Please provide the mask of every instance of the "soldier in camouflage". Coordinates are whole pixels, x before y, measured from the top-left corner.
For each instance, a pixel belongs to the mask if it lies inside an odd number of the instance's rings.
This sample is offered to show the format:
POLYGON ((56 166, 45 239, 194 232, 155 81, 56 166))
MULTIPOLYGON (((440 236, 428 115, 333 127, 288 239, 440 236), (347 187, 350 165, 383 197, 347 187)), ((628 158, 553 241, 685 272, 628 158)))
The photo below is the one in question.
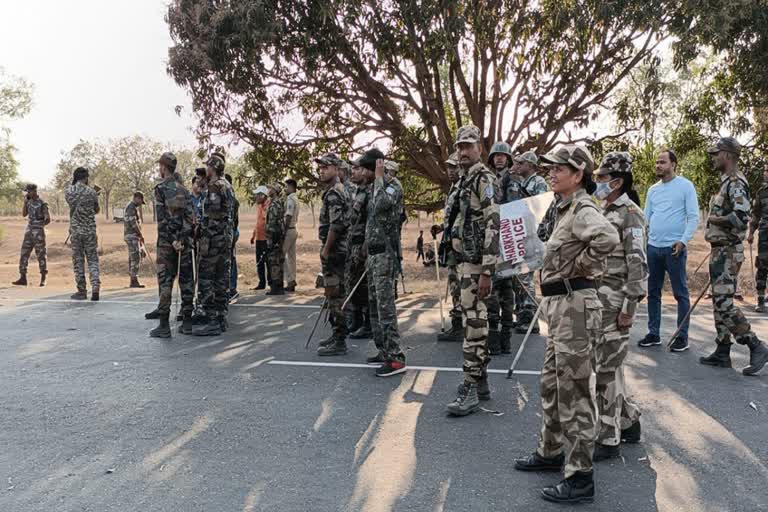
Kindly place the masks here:
POLYGON ((230 260, 230 276, 228 290, 228 303, 236 299, 239 295, 237 288, 238 278, 238 269, 236 253, 236 248, 240 233, 239 230, 239 208, 240 204, 234 192, 233 180, 230 174, 225 174, 225 179, 232 188, 232 210, 230 215, 232 228, 232 244, 230 260))
POLYGON ((322 204, 319 216, 319 237, 322 246, 320 255, 325 295, 334 332, 319 344, 318 355, 323 356, 344 355, 347 351, 346 339, 348 332, 347 325, 341 307, 345 297, 345 287, 344 268, 346 262, 349 200, 344 186, 339 180, 339 168, 341 161, 336 154, 330 153, 314 159, 318 165, 320 181, 327 187, 322 197, 322 204))
POLYGON ((148 319, 159 319, 159 326, 149 332, 151 337, 171 338, 171 331, 169 321, 174 283, 178 274, 179 287, 181 294, 181 309, 183 322, 181 332, 187 334, 191 333, 194 291, 194 281, 192 267, 192 251, 194 216, 195 215, 190 192, 175 178, 177 160, 174 154, 167 152, 162 154, 158 162, 158 170, 161 180, 154 188, 155 214, 157 225, 156 263, 159 301, 156 309, 144 316, 148 319))
POLYGON ((124 240, 127 244, 129 261, 128 264, 130 281, 129 288, 144 288, 145 286, 139 282, 138 277, 141 258, 141 245, 145 243, 141 227, 141 221, 138 208, 145 204, 143 193, 137 190, 133 195, 132 200, 125 206, 123 219, 124 227, 124 240))
POLYGON ((367 257, 366 264, 368 287, 368 298, 372 332, 377 354, 367 359, 368 364, 380 364, 375 374, 380 377, 388 377, 405 372, 406 368, 405 356, 400 346, 400 338, 395 301, 396 278, 400 271, 400 226, 399 222, 403 209, 403 191, 400 182, 394 177, 386 174, 384 156, 379 150, 374 148, 365 152, 358 162, 360 166, 375 173, 374 180, 367 206, 367 215, 365 231, 365 238, 367 257))
POLYGON ((460 165, 465 169, 459 192, 459 209, 451 227, 452 245, 460 261, 461 300, 465 333, 463 348, 463 364, 464 382, 460 384, 456 399, 446 406, 450 414, 463 416, 479 410, 479 399, 490 399, 487 377, 487 366, 490 360, 487 343, 488 331, 488 319, 487 302, 491 291, 492 281, 499 252, 499 212, 494 200, 494 189, 495 175, 481 162, 482 148, 482 138, 479 128, 472 126, 464 126, 459 129, 456 143, 460 165))
POLYGON ((278 184, 272 184, 268 186, 269 205, 266 216, 267 258, 271 276, 270 289, 265 295, 285 295, 283 274, 285 255, 282 249, 286 233, 285 226, 285 199, 282 193, 282 187, 278 184))
POLYGON ((361 166, 359 158, 352 162, 352 171, 351 180, 354 186, 354 192, 349 213, 348 250, 345 267, 346 289, 352 295, 347 305, 348 327, 351 339, 369 339, 372 335, 368 295, 367 278, 361 278, 366 271, 367 254, 365 251, 366 231, 368 203, 372 192, 372 185, 374 178, 374 172, 361 166), (359 281, 356 291, 352 292, 359 281))
POLYGON ((597 188, 594 195, 604 203, 603 211, 606 218, 617 231, 620 242, 608 256, 605 270, 597 292, 602 304, 602 330, 595 346, 596 394, 599 425, 593 460, 597 461, 621 456, 620 441, 637 442, 640 436, 639 408, 629 399, 624 378, 623 363, 628 351, 629 334, 636 312, 638 303, 643 300, 647 292, 648 265, 646 254, 646 223, 644 213, 638 205, 639 198, 633 187, 631 155, 625 152, 611 152, 606 155, 596 173, 597 188))
POLYGON ((451 185, 447 195, 443 215, 442 238, 438 252, 440 264, 448 268, 447 284, 452 303, 450 312, 451 328, 447 331, 438 335, 437 341, 463 341, 464 330, 463 326, 461 304, 461 291, 457 257, 452 247, 450 228, 458 211, 458 193, 460 188, 461 172, 458 153, 454 152, 445 162, 449 181, 451 185))
POLYGON ((198 288, 205 316, 205 322, 193 328, 192 334, 199 336, 216 336, 226 330, 228 325, 227 319, 228 291, 230 276, 230 262, 233 233, 231 216, 233 209, 233 190, 224 177, 225 159, 223 153, 213 152, 206 163, 207 191, 203 204, 203 214, 200 232, 200 259, 198 288))
POLYGON ((71 298, 77 300, 84 300, 88 297, 86 293, 85 260, 87 259, 92 290, 91 301, 98 301, 100 288, 99 262, 97 249, 98 245, 95 216, 100 211, 98 199, 98 188, 88 186, 89 172, 85 167, 79 167, 74 172, 72 184, 65 189, 65 197, 70 209, 70 223, 69 232, 72 249, 72 259, 77 291, 71 298))
POLYGON ((750 246, 754 243, 754 233, 758 231, 757 256, 754 263, 757 270, 755 278, 756 284, 757 301, 756 312, 765 313, 766 311, 765 295, 766 289, 766 282, 768 279, 768 162, 764 166, 762 177, 762 184, 757 192, 753 202, 748 242, 750 246))
POLYGON ((720 138, 715 146, 708 148, 714 168, 721 173, 721 187, 711 202, 705 230, 705 238, 712 248, 709 267, 715 324, 717 332, 716 349, 711 355, 699 358, 702 364, 723 367, 731 367, 730 351, 732 335, 737 343, 745 345, 750 349, 750 364, 742 370, 744 375, 756 375, 768 362, 768 349, 753 332, 750 324, 733 300, 739 271, 744 260, 743 243, 748 228, 750 200, 747 180, 738 168, 741 145, 732 137, 720 138))
POLYGON ((542 312, 548 325, 548 336, 540 382, 543 421, 537 449, 532 455, 515 460, 515 468, 522 471, 560 471, 564 468, 565 479, 556 485, 542 489, 542 499, 562 503, 590 502, 594 499, 593 456, 595 433, 595 398, 589 384, 593 369, 594 347, 600 334, 602 319, 597 283, 605 269, 606 259, 619 245, 619 235, 589 195, 597 188, 592 180, 593 160, 588 150, 582 145, 568 145, 540 158, 550 166, 549 174, 552 190, 561 197, 557 207, 555 228, 548 242, 541 272, 542 312))
POLYGON ((47 273, 47 261, 45 227, 51 220, 47 203, 39 197, 36 184, 28 184, 25 188, 25 193, 22 211, 22 216, 28 219, 23 242, 22 243, 19 264, 19 270, 20 276, 18 280, 13 282, 12 285, 27 286, 27 273, 29 258, 34 248, 38 263, 41 277, 40 286, 45 286, 47 273))

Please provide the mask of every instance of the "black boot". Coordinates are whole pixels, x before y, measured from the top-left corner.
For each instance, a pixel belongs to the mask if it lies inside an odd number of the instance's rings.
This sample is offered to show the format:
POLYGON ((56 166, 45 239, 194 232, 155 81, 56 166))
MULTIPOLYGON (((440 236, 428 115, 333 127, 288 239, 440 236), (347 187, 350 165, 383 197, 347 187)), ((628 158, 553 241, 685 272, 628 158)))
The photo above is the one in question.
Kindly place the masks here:
POLYGON ((732 366, 730 355, 731 343, 718 343, 714 352, 706 357, 700 357, 699 360, 701 364, 718 367, 731 368, 732 366))
POLYGON ((359 329, 362 324, 362 310, 357 307, 350 304, 350 306, 345 313, 345 320, 347 325, 347 329, 350 333, 355 331, 359 329))
POLYGON ((78 290, 75 294, 71 295, 71 299, 76 300, 87 300, 87 293, 85 289, 78 289, 78 290))
POLYGON ((145 319, 157 319, 161 318, 161 313, 158 308, 154 310, 145 314, 145 319))
POLYGON ((503 329, 499 334, 500 342, 501 354, 511 354, 511 333, 503 329))
POLYGON ((593 471, 587 472, 578 472, 562 481, 557 485, 545 487, 542 491, 542 498, 545 500, 558 503, 569 503, 592 502, 594 499, 594 490, 593 471))
POLYGON ((160 318, 159 326, 149 332, 150 337, 159 338, 171 338, 171 331, 169 323, 169 318, 167 315, 160 318))
POLYGON ((444 342, 459 342, 463 341, 463 330, 462 319, 459 317, 452 317, 451 328, 447 331, 442 333, 437 336, 437 341, 444 342))
POLYGON ((191 314, 185 314, 182 321, 182 325, 179 332, 183 334, 192 334, 193 328, 192 318, 191 314))
POLYGON ((91 297, 91 301, 99 301, 100 299, 100 293, 99 289, 94 289, 92 292, 91 297))
POLYGON ((221 325, 219 319, 214 317, 208 317, 208 322, 204 324, 198 325, 193 327, 192 334, 196 336, 216 336, 222 333, 221 329, 221 325))
POLYGON ((501 354, 501 343, 499 333, 496 329, 489 331, 487 341, 488 350, 491 355, 497 355, 501 354))
POLYGON ((628 444, 635 444, 640 442, 641 438, 641 426, 639 419, 629 427, 621 431, 621 442, 628 444))
POLYGON ((41 287, 45 287, 47 283, 47 271, 43 271, 42 273, 41 271, 41 277, 39 286, 41 287))
POLYGON ((619 445, 614 446, 610 445, 606 445, 596 442, 593 455, 593 461, 597 462, 602 460, 606 460, 621 457, 621 450, 619 445))
POLYGON ((332 342, 326 345, 318 347, 317 354, 320 356, 330 356, 345 355, 347 352, 347 346, 345 340, 332 337, 332 342))
POLYGON ((757 374, 768 362, 768 348, 760 340, 753 336, 752 340, 747 345, 750 350, 750 364, 742 370, 743 375, 750 376, 757 374))
POLYGON ((19 279, 13 282, 12 281, 12 285, 23 286, 27 286, 28 283, 26 273, 20 274, 19 279))
POLYGON ((564 456, 562 453, 554 457, 543 457, 536 451, 526 457, 516 458, 514 468, 520 471, 561 471, 564 464, 564 456))
POLYGON ((765 296, 763 295, 759 295, 758 298, 758 303, 756 307, 755 306, 755 311, 760 313, 764 313, 768 310, 766 310, 765 296))
POLYGON ((477 391, 478 399, 482 401, 486 401, 491 399, 491 391, 488 384, 488 377, 485 373, 478 382, 477 391))
POLYGON ((145 285, 144 285, 139 282, 137 277, 131 277, 129 288, 145 288, 145 285))
POLYGON ((294 293, 296 288, 296 282, 294 281, 290 282, 289 282, 287 286, 285 288, 285 292, 290 293, 294 293))
POLYGON ((362 311, 361 316, 362 320, 358 329, 351 331, 349 337, 352 339, 368 339, 372 338, 372 332, 370 320, 370 317, 367 311, 362 311))

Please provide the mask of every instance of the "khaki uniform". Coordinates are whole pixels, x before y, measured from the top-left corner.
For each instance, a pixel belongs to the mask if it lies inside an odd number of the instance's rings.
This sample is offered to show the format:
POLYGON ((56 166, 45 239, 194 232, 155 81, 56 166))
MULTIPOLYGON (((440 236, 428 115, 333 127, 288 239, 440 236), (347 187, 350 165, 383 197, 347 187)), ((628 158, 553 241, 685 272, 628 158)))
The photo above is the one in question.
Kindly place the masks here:
MULTIPOLYGON (((549 329, 540 383, 543 419, 537 452, 543 457, 554 458, 563 452, 565 439, 568 447, 565 457, 565 478, 572 476, 577 472, 591 471, 595 434, 595 399, 589 386, 593 367, 593 350, 601 329, 601 305, 596 289, 589 288, 562 295, 545 296, 540 304, 549 329)), ((592 199, 582 188, 558 204, 554 230, 547 244, 541 273, 542 286, 576 278, 597 279, 604 273, 606 257, 618 246, 619 237, 615 229, 601 213, 592 199)))
POLYGON ((297 231, 297 224, 300 208, 298 199, 295 192, 288 195, 286 199, 286 208, 285 215, 291 217, 290 223, 286 223, 285 227, 286 231, 283 245, 284 259, 284 276, 288 286, 296 286, 296 253, 297 231))
POLYGON ((598 292, 602 307, 602 330, 595 347, 596 390, 599 424, 597 440, 600 444, 615 446, 619 444, 621 430, 628 428, 639 419, 640 413, 638 408, 628 397, 624 380, 623 363, 628 351, 629 329, 617 327, 617 318, 620 312, 634 316, 638 302, 644 298, 647 292, 648 268, 646 254, 646 224, 644 212, 624 194, 604 208, 604 215, 618 233, 620 242, 609 255, 598 292))

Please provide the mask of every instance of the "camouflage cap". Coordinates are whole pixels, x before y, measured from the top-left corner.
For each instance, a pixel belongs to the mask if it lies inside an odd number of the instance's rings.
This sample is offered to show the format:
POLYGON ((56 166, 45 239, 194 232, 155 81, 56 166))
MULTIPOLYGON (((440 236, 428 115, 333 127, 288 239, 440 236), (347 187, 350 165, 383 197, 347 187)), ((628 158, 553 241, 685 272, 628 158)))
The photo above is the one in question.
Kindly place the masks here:
POLYGON ((165 166, 172 171, 175 170, 177 163, 177 158, 173 153, 169 152, 164 152, 160 157, 157 162, 165 166))
POLYGON ((458 167, 459 165, 459 157, 458 152, 453 152, 448 158, 445 162, 447 166, 458 167))
POLYGON ((342 162, 340 158, 334 153, 328 153, 314 159, 315 162, 322 165, 332 165, 339 166, 342 162))
POLYGON ((389 160, 385 160, 385 171, 388 173, 394 173, 396 174, 399 170, 399 164, 396 162, 389 160))
POLYGON ((631 156, 628 152, 608 152, 603 158, 600 167, 595 172, 596 175, 605 175, 613 173, 631 173, 633 160, 631 156))
POLYGON ((719 139, 715 145, 708 148, 707 151, 710 154, 714 154, 718 153, 722 151, 731 153, 739 156, 741 152, 741 145, 735 138, 731 137, 724 137, 719 139))
POLYGON ((254 193, 254 195, 262 194, 266 196, 268 195, 268 188, 265 186, 261 185, 256 188, 253 193, 254 193))
POLYGON ((582 145, 565 145, 555 151, 542 156, 541 161, 546 164, 563 165, 568 165, 577 170, 581 170, 586 174, 592 175, 594 168, 594 161, 592 156, 588 149, 582 145))
POLYGON ((522 154, 517 156, 513 159, 515 163, 529 163, 538 168, 539 163, 539 159, 535 152, 531 151, 527 151, 522 154))
POLYGON ((225 163, 225 159, 224 155, 220 152, 213 152, 210 156, 206 162, 206 165, 210 166, 219 173, 224 172, 225 163))
POLYGON ((457 145, 461 143, 478 143, 482 141, 482 136, 479 128, 475 126, 471 125, 466 125, 459 128, 455 144, 457 145))

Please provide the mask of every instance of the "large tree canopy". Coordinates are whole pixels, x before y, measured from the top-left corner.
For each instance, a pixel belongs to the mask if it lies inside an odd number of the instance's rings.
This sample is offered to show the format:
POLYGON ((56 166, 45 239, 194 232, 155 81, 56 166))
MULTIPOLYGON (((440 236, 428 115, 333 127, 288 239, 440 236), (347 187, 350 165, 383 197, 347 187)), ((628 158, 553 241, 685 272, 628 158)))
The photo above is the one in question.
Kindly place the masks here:
POLYGON ((243 0, 235 3, 204 0, 173 0, 167 18, 174 44, 169 53, 169 73, 192 95, 193 107, 200 117, 200 138, 225 133, 248 142, 257 154, 261 149, 287 158, 272 163, 276 170, 285 166, 292 157, 314 151, 316 143, 354 149, 357 145, 388 138, 405 166, 438 184, 446 185, 443 163, 452 147, 457 126, 472 123, 484 129, 486 147, 502 139, 522 149, 548 150, 559 141, 580 138, 626 74, 647 58, 666 35, 668 2, 617 0, 548 1, 460 0, 383 1, 361 0, 243 0))

